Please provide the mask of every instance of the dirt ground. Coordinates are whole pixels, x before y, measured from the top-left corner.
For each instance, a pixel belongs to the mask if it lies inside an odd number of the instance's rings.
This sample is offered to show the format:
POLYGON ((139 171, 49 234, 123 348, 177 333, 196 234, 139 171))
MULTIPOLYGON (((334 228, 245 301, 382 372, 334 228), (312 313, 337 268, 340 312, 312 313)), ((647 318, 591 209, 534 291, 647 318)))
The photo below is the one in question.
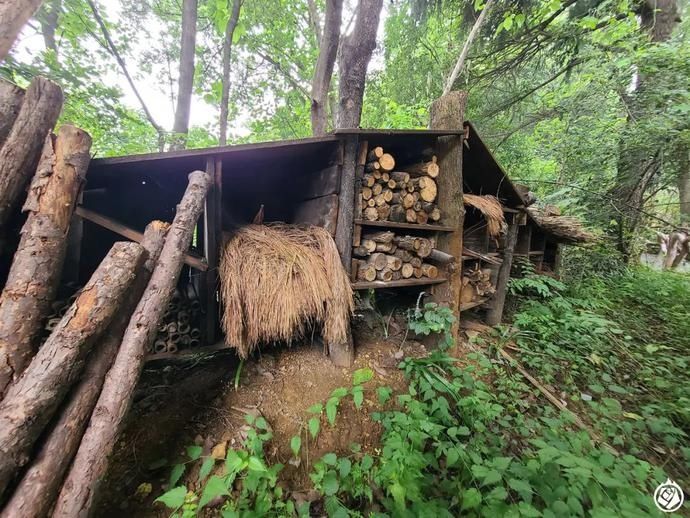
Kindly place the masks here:
POLYGON ((331 428, 324 419, 316 441, 306 440, 307 409, 313 404, 326 401, 335 388, 352 386, 352 372, 366 366, 374 371, 374 379, 366 384, 364 408, 369 411, 377 405, 375 387, 385 385, 399 391, 406 387, 402 373, 396 366, 404 356, 420 357, 427 353, 425 346, 406 335, 402 321, 392 318, 387 323, 389 337, 384 339, 380 322, 360 320, 354 328, 357 356, 352 369, 336 368, 323 353, 323 346, 317 343, 295 344, 291 347, 269 347, 245 362, 241 372, 238 389, 234 388, 234 378, 239 361, 233 352, 221 352, 190 365, 189 361, 148 366, 143 375, 125 432, 118 443, 97 514, 101 516, 121 516, 124 512, 132 516, 165 516, 164 510, 152 501, 165 490, 171 467, 189 445, 198 444, 204 446, 204 453, 241 446, 246 428, 244 416, 248 413, 263 415, 271 427, 274 437, 265 450, 268 463, 280 462, 286 466, 281 473, 281 485, 289 491, 302 492, 310 489, 309 473, 313 461, 328 452, 347 453, 352 443, 359 443, 364 451, 373 451, 378 443, 380 432, 378 425, 365 415, 365 410, 358 411, 350 400, 344 400, 339 410, 335 427, 331 428), (290 438, 302 433, 302 463, 298 466, 291 465, 290 438), (141 492, 141 484, 151 484, 151 492, 141 492))

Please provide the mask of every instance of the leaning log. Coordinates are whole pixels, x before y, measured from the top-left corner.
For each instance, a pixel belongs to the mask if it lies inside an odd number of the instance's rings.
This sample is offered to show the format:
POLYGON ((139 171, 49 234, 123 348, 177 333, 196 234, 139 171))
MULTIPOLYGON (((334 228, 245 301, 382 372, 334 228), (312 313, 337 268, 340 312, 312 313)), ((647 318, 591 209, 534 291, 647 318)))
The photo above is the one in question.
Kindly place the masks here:
POLYGON ((115 244, 25 371, 21 378, 9 388, 4 399, 0 404, 0 497, 21 467, 27 463, 35 441, 48 423, 72 384, 79 376, 86 356, 97 338, 108 325, 132 283, 144 257, 143 249, 140 244, 119 242, 115 244))
POLYGON ((21 518, 29 516, 47 516, 60 489, 63 478, 78 448, 84 431, 101 390, 106 375, 117 353, 123 334, 147 284, 160 254, 169 225, 155 220, 147 226, 141 243, 147 254, 147 259, 116 315, 104 334, 102 340, 87 361, 81 381, 74 388, 67 403, 61 411, 60 416, 27 470, 2 513, 2 518, 21 518))
POLYGON ((21 108, 25 93, 23 89, 6 80, 0 78, 0 147, 3 145, 9 134, 21 108))
POLYGON ((50 135, 45 139, 44 149, 23 210, 29 215, 22 229, 19 247, 15 254, 5 287, 0 298, 0 400, 11 382, 16 381, 29 363, 36 349, 42 320, 50 313, 50 305, 53 300, 59 284, 67 246, 67 236, 74 206, 83 183, 90 158, 91 137, 84 131, 70 125, 62 125, 57 138, 50 135))
POLYGON ((58 85, 42 77, 36 77, 28 88, 20 111, 5 142, 0 150, 0 229, 6 224, 36 168, 45 139, 54 126, 60 113, 63 100, 62 91, 58 85))
POLYGON ((212 183, 211 177, 200 171, 189 174, 189 184, 180 204, 148 286, 134 312, 125 332, 119 352, 107 376, 89 424, 69 472, 62 487, 52 517, 75 517, 88 515, 99 483, 105 474, 110 456, 131 403, 134 390, 143 366, 146 351, 155 338, 159 326, 175 290, 186 252, 190 245, 196 224, 203 208, 206 194, 212 183))

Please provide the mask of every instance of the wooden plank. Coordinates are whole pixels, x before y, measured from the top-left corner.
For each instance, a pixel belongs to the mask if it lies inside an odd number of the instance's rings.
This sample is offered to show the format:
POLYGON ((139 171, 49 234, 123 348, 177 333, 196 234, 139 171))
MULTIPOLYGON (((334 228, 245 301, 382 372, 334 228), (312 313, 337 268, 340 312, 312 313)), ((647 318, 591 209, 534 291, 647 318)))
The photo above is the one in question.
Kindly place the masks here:
POLYGON ((205 284, 205 306, 206 311, 205 326, 205 344, 216 343, 218 324, 218 301, 217 297, 218 277, 218 269, 222 227, 221 218, 222 171, 220 161, 215 157, 208 157, 206 164, 206 171, 213 179, 213 183, 206 198, 204 210, 204 253, 208 268, 203 280, 205 284))
POLYGON ((503 253, 503 261, 499 269, 496 284, 496 288, 490 308, 486 316, 486 320, 489 325, 496 325, 501 323, 509 283, 514 251, 518 237, 519 229, 524 228, 514 223, 508 226, 508 231, 505 242, 505 247, 503 253))
POLYGON ((443 225, 427 224, 407 223, 388 221, 370 221, 359 219, 357 219, 353 222, 358 225, 383 228, 392 228, 441 232, 452 232, 457 231, 455 227, 443 225))
POLYGON ((359 224, 355 223, 354 227, 353 240, 353 247, 357 247, 361 245, 362 226, 359 224))
POLYGON ((304 201, 297 206, 292 220, 297 224, 301 223, 310 224, 322 227, 332 234, 336 234, 337 221, 339 206, 339 196, 335 194, 304 201))
MULTIPOLYGON (((99 214, 83 207, 79 206, 75 209, 75 214, 83 219, 100 226, 132 241, 140 243, 143 237, 142 233, 124 225, 111 218, 99 214)), ((185 264, 203 272, 208 269, 208 265, 204 259, 190 254, 185 254, 185 264)))
POLYGON ((344 162, 341 175, 341 186, 339 194, 339 199, 336 222, 335 241, 340 254, 341 260, 343 265, 349 273, 351 267, 352 249, 352 239, 354 218, 355 196, 356 191, 355 186, 358 166, 357 162, 359 154, 359 146, 357 136, 344 137, 344 162))
POLYGON ((365 281, 353 283, 352 287, 356 290, 369 289, 382 289, 404 287, 429 285, 445 283, 448 279, 439 277, 434 279, 429 278, 411 279, 403 279, 395 281, 377 281, 367 282, 365 281))
POLYGON ((311 173, 306 173, 301 175, 295 179, 295 192, 299 192, 301 201, 320 197, 332 194, 338 194, 340 190, 341 173, 342 165, 335 164, 311 173))
MULTIPOLYGON (((436 180, 438 188, 437 204, 444 216, 445 225, 454 228, 453 232, 439 234, 437 248, 456 257, 462 257, 463 239, 463 227, 465 210, 462 202, 463 194, 462 146, 464 131, 464 113, 467 97, 466 93, 455 91, 439 98, 432 104, 430 127, 436 130, 453 130, 458 132, 458 136, 444 136, 437 139, 437 153, 440 173, 436 180)), ((459 336, 460 295, 462 286, 462 273, 460 268, 452 269, 448 268, 445 274, 448 282, 433 287, 432 293, 435 302, 447 305, 457 317, 451 328, 451 335, 457 343, 459 336)))
POLYGON ((460 307, 460 311, 466 311, 475 307, 481 306, 482 305, 488 301, 488 298, 481 298, 476 300, 461 304, 460 307))

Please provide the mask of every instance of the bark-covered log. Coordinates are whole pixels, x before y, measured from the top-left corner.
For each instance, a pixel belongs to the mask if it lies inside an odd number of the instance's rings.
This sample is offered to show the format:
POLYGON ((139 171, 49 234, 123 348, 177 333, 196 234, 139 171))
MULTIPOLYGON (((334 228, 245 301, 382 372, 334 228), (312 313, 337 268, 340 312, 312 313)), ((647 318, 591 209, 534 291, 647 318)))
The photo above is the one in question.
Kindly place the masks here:
POLYGON ((4 399, 0 404, 0 495, 6 490, 7 486, 20 468, 27 463, 34 443, 51 418, 72 384, 76 381, 81 372, 85 357, 102 331, 106 328, 131 285, 144 258, 143 248, 139 244, 119 242, 115 244, 50 336, 46 341, 18 381, 10 387, 4 399))
POLYGON ((53 516, 71 518, 88 515, 99 483, 105 474, 110 456, 116 443, 125 417, 129 409, 136 384, 142 369, 147 348, 154 340, 159 325, 175 289, 183 263, 185 254, 190 245, 196 224, 204 205, 204 200, 213 180, 204 172, 196 171, 189 175, 189 184, 178 209, 150 281, 125 331, 121 347, 104 383, 103 388, 80 446, 57 500, 53 516))
POLYGON ((414 268, 411 263, 403 263, 401 268, 401 272, 402 278, 403 278, 407 279, 412 277, 414 273, 414 268))
POLYGON ((369 259, 368 263, 374 266, 376 270, 380 271, 384 269, 387 265, 387 257, 385 253, 372 253, 369 259))
POLYGON ((377 231, 379 232, 367 233, 362 236, 363 239, 367 239, 373 241, 377 243, 392 243, 395 235, 392 231, 377 231))
POLYGON ((357 276, 358 280, 371 282, 375 280, 377 271, 373 265, 360 261, 358 267, 358 274, 357 276))
POLYGON ((106 375, 116 355, 124 332, 132 314, 150 278, 161 251, 169 225, 155 220, 147 226, 142 243, 147 255, 146 261, 114 318, 104 334, 102 339, 87 360, 82 378, 72 391, 66 405, 62 408, 60 416, 18 485, 2 513, 3 518, 15 518, 47 516, 60 488, 65 473, 75 454, 102 387, 106 375))
POLYGON ((9 134, 21 108, 25 93, 23 89, 6 80, 0 78, 0 147, 3 145, 9 134))
POLYGON ((427 175, 432 178, 436 178, 439 174, 440 170, 439 166, 438 166, 436 157, 434 156, 431 161, 412 164, 402 167, 403 170, 413 175, 427 175))
POLYGON ((378 280, 387 282, 393 280, 393 271, 388 268, 383 269, 377 272, 376 276, 378 280))
POLYGON ((23 209, 29 214, 21 232, 21 240, 13 261, 5 287, 0 298, 0 400, 11 382, 17 380, 28 364, 36 349, 42 320, 47 317, 60 280, 67 246, 67 235, 74 206, 83 183, 90 158, 91 137, 84 131, 70 125, 62 125, 57 139, 50 135, 46 138, 42 156, 23 209))
POLYGON ((58 85, 42 77, 36 77, 27 90, 21 109, 9 134, 0 151, 0 229, 6 224, 36 168, 45 139, 55 124, 61 110, 63 99, 62 91, 58 85))
POLYGON ((428 257, 428 259, 436 261, 442 264, 449 264, 455 262, 456 258, 449 254, 440 250, 436 249, 432 249, 428 257))
POLYGON ((4 60, 23 26, 40 7, 42 0, 3 0, 0 4, 0 62, 4 60))

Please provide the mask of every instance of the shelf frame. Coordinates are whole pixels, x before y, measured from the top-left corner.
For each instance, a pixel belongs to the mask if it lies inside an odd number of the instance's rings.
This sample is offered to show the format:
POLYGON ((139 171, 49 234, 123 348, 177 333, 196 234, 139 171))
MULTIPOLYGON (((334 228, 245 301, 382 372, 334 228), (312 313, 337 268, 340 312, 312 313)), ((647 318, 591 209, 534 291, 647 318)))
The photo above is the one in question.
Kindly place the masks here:
POLYGON ((440 284, 446 282, 446 277, 439 277, 434 279, 429 278, 411 279, 404 279, 393 281, 359 281, 351 284, 354 290, 373 289, 383 289, 405 287, 429 285, 440 284))
POLYGON ((420 224, 412 223, 406 223, 386 221, 370 221, 359 219, 354 220, 355 225, 382 228, 404 229, 434 232, 453 232, 458 230, 452 227, 441 225, 420 224))

